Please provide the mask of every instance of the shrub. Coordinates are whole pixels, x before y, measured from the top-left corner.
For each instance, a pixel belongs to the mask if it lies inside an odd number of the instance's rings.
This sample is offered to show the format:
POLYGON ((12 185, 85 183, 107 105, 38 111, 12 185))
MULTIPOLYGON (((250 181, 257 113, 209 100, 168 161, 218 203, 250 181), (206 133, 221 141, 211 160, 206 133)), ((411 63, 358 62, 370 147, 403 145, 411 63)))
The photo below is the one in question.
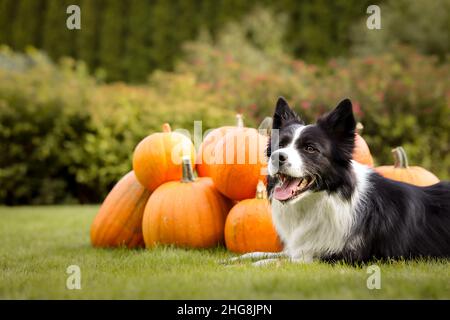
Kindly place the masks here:
POLYGON ((319 115, 329 110, 344 96, 352 99, 356 116, 365 125, 363 135, 370 147, 377 164, 392 164, 390 149, 403 144, 409 156, 410 163, 420 165, 430 170, 443 180, 450 177, 450 147, 449 143, 450 123, 450 61, 419 54, 410 48, 402 47, 378 55, 331 60, 325 65, 308 64, 284 54, 282 48, 283 16, 268 19, 263 10, 243 24, 231 24, 213 40, 204 33, 198 41, 185 45, 185 59, 178 63, 174 72, 153 72, 146 85, 134 86, 121 83, 105 84, 89 74, 84 63, 66 59, 57 64, 52 63, 42 53, 31 50, 25 55, 14 53, 4 48, 0 52, 0 203, 11 204, 78 202, 99 202, 117 180, 131 168, 131 158, 134 147, 144 136, 161 129, 162 122, 170 122, 173 128, 192 129, 194 120, 203 120, 203 129, 232 124, 236 110, 243 112, 248 125, 254 126, 266 116, 272 114, 277 97, 283 94, 306 121, 312 121, 319 115))
POLYGON ((16 54, 4 48, 0 53, 0 151, 3 155, 0 159, 0 204, 39 204, 69 202, 100 202, 116 181, 131 168, 131 158, 135 145, 145 136, 155 131, 160 131, 163 122, 170 122, 173 127, 192 128, 193 120, 203 120, 203 130, 234 121, 234 112, 223 108, 217 108, 218 98, 205 92, 192 75, 184 74, 155 73, 151 79, 152 86, 129 86, 120 83, 105 85, 88 75, 84 64, 66 58, 56 66, 40 53, 32 50, 26 55, 16 54))
POLYGON ((70 60, 63 61, 59 71, 42 55, 33 51, 28 55, 16 55, 3 48, 0 57, 1 65, 5 67, 0 70, 0 151, 2 155, 0 162, 0 177, 1 181, 0 202, 8 204, 25 203, 48 203, 74 201, 76 194, 66 192, 77 184, 74 177, 69 174, 70 153, 66 152, 73 141, 83 140, 89 131, 89 115, 84 107, 90 94, 93 81, 87 77, 82 64, 74 66, 70 60))
POLYGON ((446 0, 437 0, 433 1, 421 0, 410 1, 406 0, 397 0, 385 2, 380 4, 381 14, 381 30, 369 30, 366 26, 365 22, 367 17, 356 23, 353 27, 352 37, 354 42, 352 52, 363 55, 372 55, 392 51, 396 45, 402 44, 412 46, 422 53, 437 55, 442 60, 450 53, 449 31, 450 9, 450 1, 446 0))
POLYGON ((136 82, 145 82, 148 73, 158 68, 172 69, 174 62, 181 57, 181 46, 185 41, 195 39, 200 28, 205 28, 216 34, 225 22, 241 19, 245 15, 253 15, 252 11, 259 6, 264 6, 278 12, 284 12, 286 16, 286 46, 291 52, 306 57, 311 61, 323 60, 331 56, 348 53, 350 38, 349 30, 354 20, 364 16, 366 7, 371 3, 367 0, 346 0, 324 1, 294 0, 273 1, 265 0, 190 1, 182 0, 169 1, 159 0, 133 0, 127 1, 104 0, 0 0, 0 44, 6 44, 17 50, 23 50, 26 45, 36 46, 46 51, 54 59, 67 55, 84 60, 92 68, 102 68, 109 82, 119 79, 136 82), (67 18, 66 10, 69 5, 79 5, 82 10, 82 31, 69 30, 63 26, 67 18))

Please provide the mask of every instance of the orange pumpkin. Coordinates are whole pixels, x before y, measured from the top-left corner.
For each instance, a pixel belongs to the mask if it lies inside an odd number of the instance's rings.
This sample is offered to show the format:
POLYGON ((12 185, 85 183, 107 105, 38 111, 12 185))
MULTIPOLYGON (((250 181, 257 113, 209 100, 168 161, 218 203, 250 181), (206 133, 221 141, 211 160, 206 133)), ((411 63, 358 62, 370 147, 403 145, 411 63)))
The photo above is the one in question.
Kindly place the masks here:
POLYGON ((264 177, 267 164, 265 150, 268 142, 268 138, 258 133, 257 129, 249 128, 238 128, 228 133, 216 144, 214 151, 214 162, 210 167, 210 173, 215 185, 220 192, 230 199, 237 200, 249 199, 254 197, 257 184, 259 180, 265 180, 264 177))
POLYGON ((237 113, 236 118, 237 122, 236 127, 230 126, 224 126, 213 130, 207 134, 199 148, 197 155, 197 160, 196 169, 198 176, 203 177, 210 176, 210 166, 212 165, 214 158, 213 152, 216 145, 219 140, 229 132, 235 128, 242 128, 243 124, 242 115, 237 113))
POLYGON ((417 166, 408 167, 408 161, 405 150, 401 147, 398 147, 394 149, 393 148, 392 152, 394 156, 394 166, 381 166, 374 169, 383 176, 390 179, 403 182, 408 183, 419 186, 429 186, 439 182, 439 179, 432 173, 421 167, 417 166))
POLYGON ((354 160, 362 164, 364 164, 370 167, 374 167, 374 162, 368 146, 364 139, 358 134, 356 132, 355 137, 355 145, 353 153, 353 160, 354 160))
POLYGON ((279 239, 272 222, 271 211, 270 205, 267 199, 265 185, 260 181, 257 187, 256 198, 241 201, 232 208, 228 215, 225 226, 225 240, 228 250, 239 253, 253 252, 257 251, 266 252, 277 252, 282 250, 282 246, 279 239))
POLYGON ((144 246, 142 231, 142 219, 146 203, 151 193, 138 182, 133 171, 131 171, 118 182, 107 196, 94 220, 90 230, 91 242, 93 246, 100 247, 107 247, 126 246, 130 248, 144 246))
POLYGON ((355 144, 353 152, 353 160, 354 160, 362 164, 364 164, 370 167, 374 167, 374 162, 369 148, 367 144, 363 138, 361 137, 360 132, 363 128, 362 124, 358 122, 357 126, 357 130, 360 133, 356 133, 355 134, 355 144))
POLYGON ((195 150, 191 140, 181 133, 171 132, 169 124, 163 124, 163 132, 151 134, 142 140, 135 149, 133 156, 133 169, 139 182, 149 190, 153 191, 164 182, 181 179, 182 174, 182 157, 186 155, 190 155, 193 164, 195 160, 195 150))
POLYGON ((182 247, 205 248, 214 247, 223 242, 226 215, 231 207, 230 201, 221 195, 214 186, 211 178, 205 177, 194 179, 190 160, 186 158, 183 164, 183 177, 181 181, 173 181, 165 183, 155 190, 149 199, 146 206, 143 219, 143 230, 144 240, 147 247, 152 247, 158 244, 171 244, 182 247))

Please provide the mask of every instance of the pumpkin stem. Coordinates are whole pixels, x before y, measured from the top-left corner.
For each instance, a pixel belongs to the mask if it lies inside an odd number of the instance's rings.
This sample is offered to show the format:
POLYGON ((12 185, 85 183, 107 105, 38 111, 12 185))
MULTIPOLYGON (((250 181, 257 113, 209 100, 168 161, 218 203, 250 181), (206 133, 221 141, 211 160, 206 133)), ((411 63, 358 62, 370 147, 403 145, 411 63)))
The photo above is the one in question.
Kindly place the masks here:
POLYGON ((192 167, 191 162, 190 156, 183 156, 182 161, 182 177, 181 182, 183 182, 187 183, 195 181, 195 177, 194 176, 192 167))
POLYGON ((266 188, 263 182, 264 181, 259 180, 257 185, 256 192, 256 199, 267 199, 267 193, 266 188))
POLYGON ((238 128, 242 128, 244 127, 243 116, 242 114, 236 114, 236 125, 238 128))
POLYGON ((356 127, 356 132, 359 134, 361 134, 362 130, 363 132, 364 127, 362 123, 361 122, 357 122, 356 127))
POLYGON ((265 117, 261 123, 260 124, 258 130, 261 134, 261 131, 264 135, 269 136, 270 136, 271 128, 272 128, 273 120, 271 117, 265 117))
POLYGON ((397 168, 407 168, 408 166, 408 161, 406 153, 403 147, 400 147, 402 146, 394 148, 391 152, 393 153, 394 159, 394 167, 397 168))
POLYGON ((167 133, 171 132, 171 128, 169 124, 168 123, 164 123, 162 127, 163 132, 167 133))

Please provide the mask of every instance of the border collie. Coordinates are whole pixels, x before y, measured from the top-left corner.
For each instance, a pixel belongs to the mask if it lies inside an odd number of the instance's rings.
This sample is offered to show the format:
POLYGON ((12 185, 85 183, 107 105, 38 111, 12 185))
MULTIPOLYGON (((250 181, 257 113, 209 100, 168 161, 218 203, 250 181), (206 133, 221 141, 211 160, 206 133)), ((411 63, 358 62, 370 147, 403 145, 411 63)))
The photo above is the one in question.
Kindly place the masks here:
POLYGON ((250 253, 233 259, 237 260, 246 259, 259 260, 255 265, 263 265, 285 257, 294 262, 310 262, 316 259, 329 261, 342 260, 353 263, 377 259, 428 257, 450 257, 450 182, 443 182, 427 187, 420 187, 384 178, 370 168, 352 160, 356 124, 350 100, 344 100, 332 111, 318 119, 316 124, 306 125, 283 98, 279 98, 273 119, 272 135, 267 149, 268 163, 268 191, 271 202, 274 225, 284 245, 283 253, 250 253))

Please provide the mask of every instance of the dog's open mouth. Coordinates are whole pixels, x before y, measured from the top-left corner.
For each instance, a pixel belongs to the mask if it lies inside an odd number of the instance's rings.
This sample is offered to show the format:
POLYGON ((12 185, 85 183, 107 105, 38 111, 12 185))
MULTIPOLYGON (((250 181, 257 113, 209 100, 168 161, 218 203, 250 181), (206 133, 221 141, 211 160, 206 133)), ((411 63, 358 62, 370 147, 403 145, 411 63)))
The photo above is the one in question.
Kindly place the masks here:
POLYGON ((309 176, 298 178, 285 175, 280 173, 278 177, 282 185, 277 186, 274 190, 273 197, 278 200, 283 202, 291 200, 298 196, 302 193, 311 188, 315 181, 315 178, 309 176))

